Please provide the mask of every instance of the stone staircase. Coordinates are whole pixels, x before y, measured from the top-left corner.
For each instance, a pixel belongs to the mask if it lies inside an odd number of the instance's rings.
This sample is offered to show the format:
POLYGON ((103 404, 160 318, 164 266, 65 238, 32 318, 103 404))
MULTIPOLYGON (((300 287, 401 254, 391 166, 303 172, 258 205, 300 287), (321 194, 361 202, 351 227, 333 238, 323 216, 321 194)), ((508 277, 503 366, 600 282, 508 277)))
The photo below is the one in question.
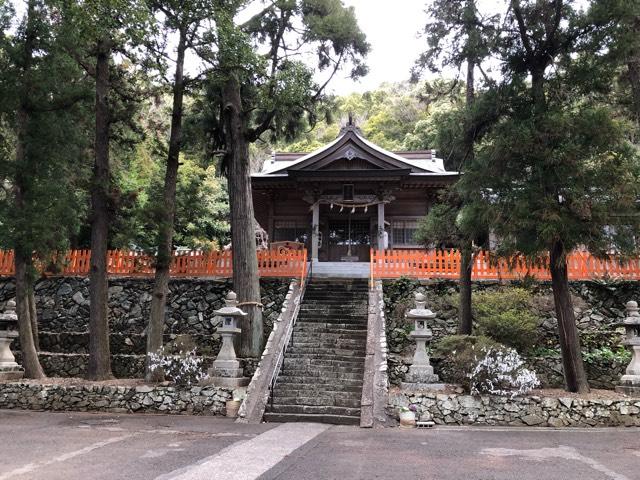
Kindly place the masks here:
POLYGON ((308 285, 293 332, 292 341, 287 350, 282 368, 266 409, 265 420, 276 422, 300 421, 358 425, 360 421, 360 410, 367 336, 368 285, 367 280, 313 279, 308 285))

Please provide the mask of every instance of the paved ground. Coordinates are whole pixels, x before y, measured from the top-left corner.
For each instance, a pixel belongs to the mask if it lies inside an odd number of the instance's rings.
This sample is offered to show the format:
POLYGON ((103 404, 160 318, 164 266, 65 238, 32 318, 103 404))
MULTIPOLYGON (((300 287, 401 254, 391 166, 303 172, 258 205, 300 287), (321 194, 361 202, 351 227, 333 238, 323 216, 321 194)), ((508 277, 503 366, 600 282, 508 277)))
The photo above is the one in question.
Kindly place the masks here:
POLYGON ((244 480, 379 479, 498 480, 556 480, 640 480, 640 429, 563 430, 507 428, 438 428, 430 430, 362 430, 357 428, 309 424, 266 424, 254 426, 237 425, 226 419, 180 416, 67 414, 0 410, 0 480, 151 479, 171 480, 220 479, 244 480))

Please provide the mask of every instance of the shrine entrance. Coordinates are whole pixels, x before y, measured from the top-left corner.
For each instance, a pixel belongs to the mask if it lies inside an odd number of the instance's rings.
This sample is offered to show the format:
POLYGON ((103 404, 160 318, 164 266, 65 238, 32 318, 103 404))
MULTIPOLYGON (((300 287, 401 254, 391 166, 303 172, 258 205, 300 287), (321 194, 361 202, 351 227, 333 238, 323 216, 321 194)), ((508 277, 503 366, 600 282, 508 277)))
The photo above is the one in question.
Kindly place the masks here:
POLYGON ((368 262, 370 257, 372 230, 371 218, 355 215, 348 213, 338 217, 328 218, 326 230, 326 239, 322 246, 326 249, 326 261, 333 262, 368 262))

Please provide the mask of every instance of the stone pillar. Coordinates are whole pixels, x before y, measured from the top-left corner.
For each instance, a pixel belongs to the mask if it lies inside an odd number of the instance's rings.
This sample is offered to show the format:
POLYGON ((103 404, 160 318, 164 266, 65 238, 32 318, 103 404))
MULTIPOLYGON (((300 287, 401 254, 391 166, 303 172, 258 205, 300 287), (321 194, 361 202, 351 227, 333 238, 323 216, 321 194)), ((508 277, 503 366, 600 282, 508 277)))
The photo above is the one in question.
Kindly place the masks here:
POLYGON ((14 339, 19 336, 17 329, 17 315, 15 311, 16 305, 15 301, 11 300, 7 302, 5 312, 0 315, 0 380, 16 380, 22 378, 24 374, 24 369, 16 362, 10 346, 14 339))
POLYGON ((311 248, 311 258, 312 262, 318 262, 319 238, 319 217, 320 203, 316 202, 313 206, 312 215, 312 225, 311 248))
POLYGON ((439 383, 439 377, 435 374, 426 350, 426 343, 432 339, 432 331, 428 326, 427 322, 436 318, 436 314, 426 308, 426 297, 421 293, 416 293, 415 296, 416 307, 406 314, 406 319, 414 321, 414 330, 410 333, 410 337, 416 341, 416 349, 414 355, 412 364, 401 385, 401 389, 410 391, 425 390, 443 390, 446 385, 439 383))
POLYGON ((378 204, 377 215, 378 218, 377 223, 378 223, 377 240, 378 250, 382 250, 385 248, 384 243, 385 211, 385 204, 382 202, 378 204))
POLYGON ((640 315, 637 302, 633 301, 629 301, 626 305, 627 316, 622 324, 626 331, 626 338, 622 343, 632 352, 632 359, 626 370, 626 373, 621 378, 620 386, 616 387, 616 391, 626 394, 635 396, 640 394, 640 315))
POLYGON ((221 325, 216 331, 222 336, 222 346, 212 366, 208 371, 209 377, 201 383, 206 384, 213 384, 217 386, 236 387, 248 386, 250 380, 243 376, 243 370, 240 366, 240 362, 237 359, 234 347, 234 336, 239 335, 242 331, 238 327, 240 319, 248 315, 237 307, 237 295, 233 292, 229 292, 225 300, 225 307, 213 312, 216 316, 221 318, 221 325))

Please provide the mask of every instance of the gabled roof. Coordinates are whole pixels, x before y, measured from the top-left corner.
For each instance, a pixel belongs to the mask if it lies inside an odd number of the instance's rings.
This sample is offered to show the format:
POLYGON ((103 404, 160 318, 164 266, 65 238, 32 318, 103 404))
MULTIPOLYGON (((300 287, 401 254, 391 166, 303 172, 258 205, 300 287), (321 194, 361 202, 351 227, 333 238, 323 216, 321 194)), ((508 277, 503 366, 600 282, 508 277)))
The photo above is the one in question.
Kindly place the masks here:
POLYGON ((289 176, 298 176, 304 172, 345 170, 345 166, 353 162, 354 169, 366 169, 382 171, 402 171, 421 176, 436 175, 457 175, 457 172, 447 172, 444 168, 442 159, 435 158, 435 151, 397 152, 392 152, 370 142, 363 137, 359 129, 355 125, 351 124, 344 127, 337 138, 332 142, 313 152, 307 154, 295 153, 276 154, 270 161, 265 163, 262 171, 253 177, 289 176))

